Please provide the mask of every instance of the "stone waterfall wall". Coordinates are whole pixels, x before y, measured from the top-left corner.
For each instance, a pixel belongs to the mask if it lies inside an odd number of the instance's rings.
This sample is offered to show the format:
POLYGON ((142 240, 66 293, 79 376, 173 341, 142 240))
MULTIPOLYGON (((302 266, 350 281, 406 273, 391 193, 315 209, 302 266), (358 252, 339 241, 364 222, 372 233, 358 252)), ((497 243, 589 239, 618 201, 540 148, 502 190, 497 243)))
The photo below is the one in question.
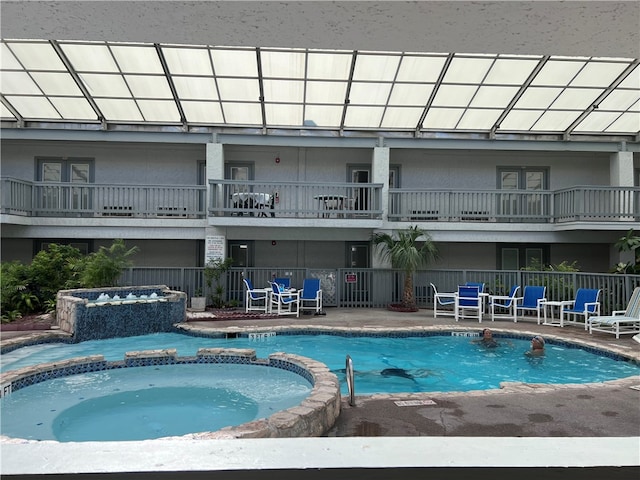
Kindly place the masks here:
POLYGON ((158 286, 109 287, 93 289, 62 290, 58 292, 56 314, 58 325, 62 331, 71 333, 75 342, 97 339, 132 336, 160 332, 168 332, 173 330, 173 325, 185 321, 187 293, 170 290, 164 285, 158 286), (95 303, 99 296, 104 293, 112 297, 119 295, 121 299, 95 303), (140 296, 150 296, 156 294, 157 298, 140 299, 140 296), (137 298, 130 301, 125 297, 131 294, 137 298))

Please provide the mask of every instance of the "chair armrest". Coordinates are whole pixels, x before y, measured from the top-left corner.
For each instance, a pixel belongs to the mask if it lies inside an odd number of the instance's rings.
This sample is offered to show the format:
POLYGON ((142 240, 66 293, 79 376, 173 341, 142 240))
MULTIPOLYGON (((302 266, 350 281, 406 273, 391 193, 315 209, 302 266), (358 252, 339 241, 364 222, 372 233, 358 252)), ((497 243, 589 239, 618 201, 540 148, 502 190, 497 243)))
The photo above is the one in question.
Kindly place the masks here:
POLYGON ((592 313, 599 313, 600 307, 600 303, 598 302, 587 302, 589 303, 585 303, 585 311, 587 311, 587 308, 590 306, 594 306, 597 308, 594 308, 594 312, 589 312, 592 313))
MULTIPOLYGON (((489 301, 498 300, 508 300, 512 299, 512 297, 503 295, 489 295, 488 297, 489 301)), ((514 299, 515 301, 515 298, 514 299)))
POLYGON ((626 310, 615 310, 617 311, 612 311, 611 314, 612 316, 623 315, 626 313, 626 310))
POLYGON ((457 292, 451 292, 453 293, 445 292, 440 292, 434 295, 437 298, 454 298, 458 296, 457 292))

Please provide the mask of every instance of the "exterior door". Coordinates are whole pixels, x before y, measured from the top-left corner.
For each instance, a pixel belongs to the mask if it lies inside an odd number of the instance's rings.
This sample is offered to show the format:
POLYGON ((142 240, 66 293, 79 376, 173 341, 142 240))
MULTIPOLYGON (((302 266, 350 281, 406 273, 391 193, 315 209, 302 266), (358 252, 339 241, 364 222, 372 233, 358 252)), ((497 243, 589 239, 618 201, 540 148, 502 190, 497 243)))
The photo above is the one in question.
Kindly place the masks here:
POLYGON ((92 208, 92 198, 90 189, 84 185, 92 183, 92 173, 93 161, 88 159, 38 159, 38 180, 43 183, 40 198, 42 203, 41 208, 46 211, 58 212, 62 210, 69 210, 77 212, 81 212, 92 208))
POLYGON ((504 168, 499 170, 498 185, 499 190, 511 192, 501 194, 498 208, 502 221, 515 221, 519 222, 536 219, 548 213, 548 201, 543 191, 547 189, 547 174, 546 169, 512 168, 504 168))
MULTIPOLYGON (((356 188, 353 189, 352 199, 353 203, 353 209, 357 211, 364 211, 369 210, 370 201, 369 194, 370 190, 367 188, 356 188)), ((360 183, 370 183, 370 168, 354 167, 350 167, 350 181, 355 184, 360 183)))

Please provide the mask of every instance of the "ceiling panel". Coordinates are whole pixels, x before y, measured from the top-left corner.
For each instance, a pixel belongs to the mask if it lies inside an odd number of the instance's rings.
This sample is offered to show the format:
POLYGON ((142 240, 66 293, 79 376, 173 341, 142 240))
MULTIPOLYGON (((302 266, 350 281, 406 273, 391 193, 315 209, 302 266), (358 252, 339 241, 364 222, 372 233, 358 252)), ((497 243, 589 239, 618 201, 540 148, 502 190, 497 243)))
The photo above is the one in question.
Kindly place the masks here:
POLYGON ((2 40, 0 58, 2 119, 28 129, 31 122, 63 122, 83 128, 83 123, 126 124, 174 125, 223 127, 304 128, 363 131, 404 131, 412 135, 417 133, 498 134, 590 134, 608 138, 614 135, 640 135, 640 71, 638 59, 620 58, 488 54, 396 52, 192 45, 173 45, 93 41, 2 40))

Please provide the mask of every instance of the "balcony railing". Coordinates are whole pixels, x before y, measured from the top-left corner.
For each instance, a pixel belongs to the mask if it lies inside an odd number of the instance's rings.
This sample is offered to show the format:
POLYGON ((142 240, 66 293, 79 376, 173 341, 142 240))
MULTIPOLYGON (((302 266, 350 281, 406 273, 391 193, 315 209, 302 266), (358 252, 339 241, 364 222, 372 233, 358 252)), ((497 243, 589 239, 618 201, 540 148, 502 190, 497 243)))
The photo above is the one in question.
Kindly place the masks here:
MULTIPOLYGON (((205 218, 206 214, 216 216, 260 216, 299 219, 309 218, 382 219, 382 184, 358 183, 261 182, 251 181, 211 180, 208 210, 206 206, 206 186, 132 185, 114 185, 31 182, 3 176, 1 213, 24 216, 81 217, 205 218)), ((640 187, 579 186, 555 191, 389 189, 388 220, 399 222, 519 222, 542 223, 591 222, 640 222, 640 187)))
POLYGON ((594 221, 598 222, 621 221, 638 221, 640 217, 640 188, 636 187, 576 187, 557 191, 471 190, 421 190, 389 189, 389 212, 388 217, 390 221, 489 222, 510 222, 559 223, 573 221, 594 221))
POLYGON ((601 222, 618 221, 625 221, 636 222, 640 220, 640 187, 603 187, 581 186, 568 189, 562 189, 554 193, 554 210, 556 222, 581 221, 601 222))
POLYGON ((82 217, 104 217, 205 218, 205 206, 206 186, 133 185, 76 184, 63 182, 28 182, 11 178, 2 177, 2 213, 27 216, 82 217))
POLYGON ((209 213, 218 216, 240 216, 244 215, 286 218, 319 218, 382 219, 381 199, 382 185, 366 183, 320 183, 298 182, 268 182, 217 180, 210 180, 211 191, 209 213))

